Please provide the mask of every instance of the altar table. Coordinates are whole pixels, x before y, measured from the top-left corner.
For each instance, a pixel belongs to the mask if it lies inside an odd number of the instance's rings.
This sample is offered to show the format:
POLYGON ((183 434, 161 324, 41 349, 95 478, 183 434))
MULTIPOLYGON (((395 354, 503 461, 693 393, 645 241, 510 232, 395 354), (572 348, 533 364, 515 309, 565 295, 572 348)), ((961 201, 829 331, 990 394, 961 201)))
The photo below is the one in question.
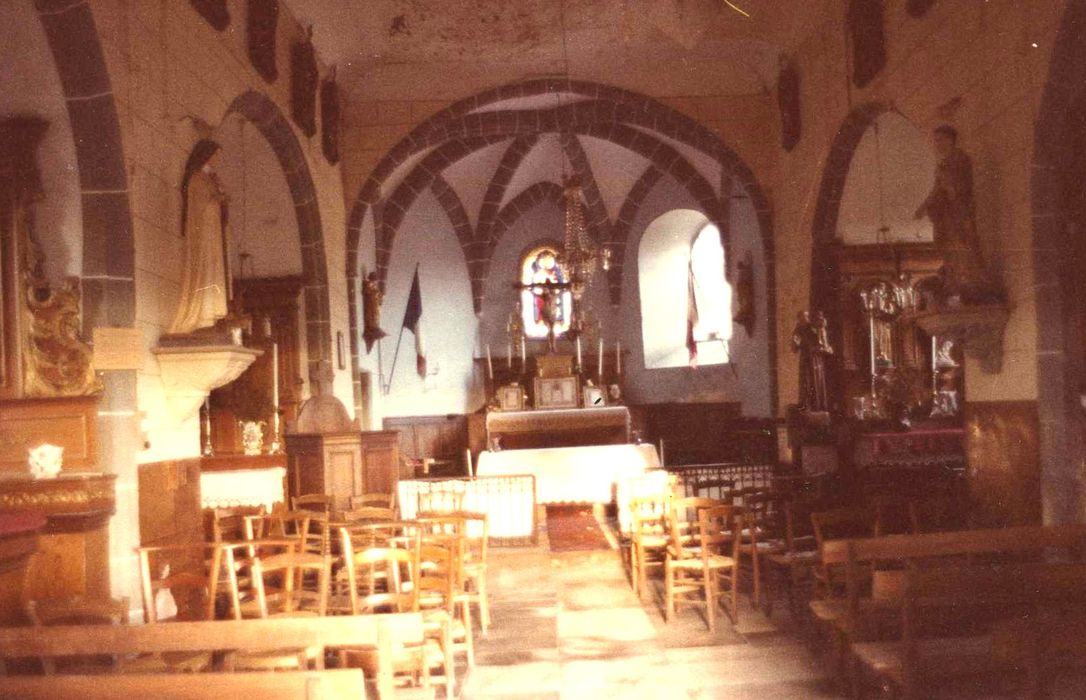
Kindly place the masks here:
POLYGON ((263 506, 270 511, 276 503, 284 502, 284 480, 287 470, 283 467, 268 467, 270 468, 244 469, 202 472, 200 476, 201 500, 201 508, 222 508, 242 506, 263 506))
POLYGON ((479 476, 514 475, 530 474, 536 478, 536 502, 540 504, 561 503, 612 503, 616 483, 661 467, 654 445, 622 444, 481 452, 478 459, 476 472, 479 476))
POLYGON ((631 416, 626 406, 606 406, 608 407, 517 411, 490 411, 486 417, 486 426, 488 445, 492 445, 496 437, 505 450, 519 450, 592 445, 621 445, 629 442, 630 436, 631 416))

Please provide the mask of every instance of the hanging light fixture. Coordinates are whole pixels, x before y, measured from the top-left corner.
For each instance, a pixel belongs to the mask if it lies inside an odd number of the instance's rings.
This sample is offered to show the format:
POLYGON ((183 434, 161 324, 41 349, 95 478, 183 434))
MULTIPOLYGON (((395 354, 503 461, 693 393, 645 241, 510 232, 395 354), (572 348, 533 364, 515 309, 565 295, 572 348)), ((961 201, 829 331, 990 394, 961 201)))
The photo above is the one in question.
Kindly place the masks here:
POLYGON ((595 246, 587 233, 581 202, 582 191, 579 179, 575 176, 568 176, 564 182, 565 212, 564 239, 563 248, 559 254, 559 262, 567 274, 573 299, 580 302, 597 269, 601 267, 605 271, 610 269, 610 251, 604 246, 595 246))
MULTIPOLYGON (((556 92, 556 110, 559 121, 559 143, 562 154, 561 169, 564 192, 564 206, 565 210, 563 246, 558 255, 558 262, 566 274, 572 301, 570 324, 567 334, 573 340, 583 331, 584 322, 581 301, 598 267, 606 271, 610 269, 610 250, 605 246, 596 246, 587 232, 582 204, 582 185, 576 174, 567 175, 565 146, 576 138, 571 131, 567 131, 562 123, 560 94, 556 92)), ((570 76, 570 68, 565 19, 565 0, 559 6, 561 36, 566 78, 570 76)))

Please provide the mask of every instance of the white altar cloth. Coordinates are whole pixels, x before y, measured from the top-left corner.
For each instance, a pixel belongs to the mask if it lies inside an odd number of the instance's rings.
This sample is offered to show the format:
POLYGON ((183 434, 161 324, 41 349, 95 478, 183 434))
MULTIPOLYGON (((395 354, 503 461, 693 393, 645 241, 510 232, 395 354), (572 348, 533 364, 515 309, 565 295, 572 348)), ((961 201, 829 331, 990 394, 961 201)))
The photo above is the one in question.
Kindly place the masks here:
POLYGON ((619 444, 481 452, 478 458, 476 473, 480 476, 513 475, 530 474, 536 478, 536 503, 541 504, 564 503, 610 503, 614 498, 614 489, 617 482, 661 467, 655 447, 648 444, 619 444))
POLYGON ((269 510, 277 503, 284 501, 284 478, 287 471, 282 467, 201 472, 200 477, 201 499, 202 508, 246 506, 264 506, 269 510))

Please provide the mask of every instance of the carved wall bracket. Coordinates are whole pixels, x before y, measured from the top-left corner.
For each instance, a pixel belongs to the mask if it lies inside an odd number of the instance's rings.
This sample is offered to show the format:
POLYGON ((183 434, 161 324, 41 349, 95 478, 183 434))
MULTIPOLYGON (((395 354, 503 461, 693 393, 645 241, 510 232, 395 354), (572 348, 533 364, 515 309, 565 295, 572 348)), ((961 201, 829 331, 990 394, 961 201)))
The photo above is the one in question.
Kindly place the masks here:
POLYGON ((912 318, 925 333, 942 338, 949 338, 962 345, 967 355, 980 362, 982 370, 991 374, 999 373, 1002 367, 1003 335, 1011 310, 1003 304, 967 306, 961 308, 917 313, 912 318))

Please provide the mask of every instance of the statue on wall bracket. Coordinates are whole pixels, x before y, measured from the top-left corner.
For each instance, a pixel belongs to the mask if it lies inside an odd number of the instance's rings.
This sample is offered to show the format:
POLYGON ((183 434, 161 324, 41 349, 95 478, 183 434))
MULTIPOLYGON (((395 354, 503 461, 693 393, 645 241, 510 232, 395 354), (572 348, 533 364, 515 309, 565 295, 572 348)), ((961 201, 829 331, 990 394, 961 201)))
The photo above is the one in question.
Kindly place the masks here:
POLYGON ((387 336, 387 333, 380 328, 381 306, 383 302, 384 294, 380 287, 377 272, 370 272, 365 278, 362 289, 363 311, 363 336, 367 353, 371 351, 374 344, 381 339, 387 336))
POLYGON ((216 172, 221 145, 205 137, 196 144, 186 164, 182 180, 181 234, 184 240, 184 249, 180 296, 177 309, 164 340, 168 344, 241 344, 241 330, 249 325, 249 319, 232 313, 230 306, 233 281, 230 267, 228 197, 216 172))
POLYGON ((943 255, 944 263, 941 274, 943 285, 941 296, 943 305, 950 308, 966 305, 992 304, 1002 301, 1002 294, 984 268, 976 224, 973 185, 973 171, 971 159, 957 144, 957 131, 949 125, 941 125, 934 130, 934 143, 939 158, 933 188, 914 214, 917 219, 927 216, 932 222, 935 243, 943 255))

